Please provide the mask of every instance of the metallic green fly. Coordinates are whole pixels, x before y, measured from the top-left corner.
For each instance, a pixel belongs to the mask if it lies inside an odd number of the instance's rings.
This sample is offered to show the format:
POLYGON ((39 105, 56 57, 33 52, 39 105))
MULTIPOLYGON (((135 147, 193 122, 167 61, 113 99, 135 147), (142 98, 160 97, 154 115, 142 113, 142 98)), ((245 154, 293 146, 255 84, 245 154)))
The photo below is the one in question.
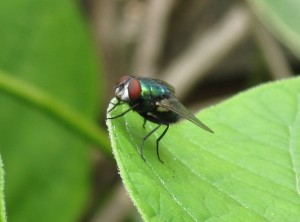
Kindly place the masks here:
POLYGON ((184 118, 190 121, 196 125, 209 132, 214 133, 210 128, 205 125, 190 112, 187 109, 175 96, 175 89, 167 83, 163 81, 155 79, 129 76, 123 76, 116 85, 115 90, 115 96, 117 101, 109 111, 108 109, 108 113, 120 105, 126 103, 131 107, 117 116, 106 118, 109 119, 115 119, 124 115, 132 110, 140 114, 144 119, 144 128, 147 120, 157 124, 155 128, 143 138, 142 144, 140 148, 141 157, 145 160, 143 154, 143 147, 146 140, 162 125, 166 126, 166 128, 156 141, 156 151, 158 159, 163 163, 159 154, 159 142, 165 135, 169 128, 170 123, 171 124, 177 123, 180 119, 184 118))

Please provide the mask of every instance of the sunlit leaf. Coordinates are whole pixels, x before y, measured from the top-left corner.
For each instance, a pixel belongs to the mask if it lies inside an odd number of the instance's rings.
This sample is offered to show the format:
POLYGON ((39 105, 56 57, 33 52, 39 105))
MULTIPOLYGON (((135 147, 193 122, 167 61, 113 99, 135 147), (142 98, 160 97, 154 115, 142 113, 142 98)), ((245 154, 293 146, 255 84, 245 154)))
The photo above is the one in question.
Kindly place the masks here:
MULTIPOLYGON (((146 143, 144 150, 145 161, 140 157, 139 150, 142 137, 156 125, 148 123, 146 129, 142 128, 143 119, 136 113, 131 112, 123 117, 107 121, 115 157, 125 185, 129 193, 142 216, 147 221, 298 221, 300 217, 300 93, 300 77, 289 80, 268 84, 252 89, 216 106, 203 111, 197 117, 214 130, 216 134, 211 134, 194 125, 187 121, 182 122, 172 127, 161 142, 160 153, 164 163, 159 162, 155 152, 155 141, 162 131, 156 133, 146 143)), ((126 105, 113 111, 109 115, 113 116, 126 109, 126 105)))

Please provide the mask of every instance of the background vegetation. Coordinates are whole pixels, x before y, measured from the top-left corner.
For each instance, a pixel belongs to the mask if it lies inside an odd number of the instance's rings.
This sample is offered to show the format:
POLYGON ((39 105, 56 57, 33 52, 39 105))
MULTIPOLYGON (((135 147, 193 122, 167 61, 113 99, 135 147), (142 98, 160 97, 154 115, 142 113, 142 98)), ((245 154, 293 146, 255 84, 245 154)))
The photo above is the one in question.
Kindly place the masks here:
MULTIPOLYGON (((122 185, 115 162, 112 158, 104 121, 107 104, 112 96, 114 83, 122 75, 129 74, 163 79, 175 86, 178 97, 193 110, 212 105, 242 90, 263 82, 295 76, 299 71, 300 41, 299 9, 300 3, 292 0, 253 0, 245 1, 223 0, 214 1, 146 0, 126 0, 112 1, 100 0, 70 1, 46 0, 40 1, 2 0, 0 10, 0 150, 3 165, 0 184, 4 192, 1 197, 1 220, 18 221, 137 221, 141 220, 122 185)), ((228 125, 239 119, 242 123, 237 125, 246 133, 253 132, 256 128, 246 127, 245 123, 255 126, 266 126, 266 123, 253 121, 257 116, 250 116, 257 111, 266 119, 270 110, 280 114, 278 123, 284 126, 277 130, 286 130, 290 123, 297 123, 299 112, 299 80, 260 89, 245 96, 246 103, 254 110, 235 109, 231 112, 232 107, 227 104, 205 112, 201 117, 212 123, 215 129, 228 133, 229 138, 236 138, 236 134, 220 126, 213 116, 217 112, 220 120, 223 112, 232 118, 228 125), (258 94, 272 88, 271 94, 263 99, 269 109, 264 109, 254 102, 258 94), (283 96, 281 90, 288 90, 290 96, 283 96), (291 113, 284 107, 292 107, 291 113), (275 96, 271 103, 266 102, 275 96)), ((280 218, 292 221, 299 213, 299 155, 297 133, 300 129, 291 127, 295 130, 284 141, 292 141, 292 156, 295 161, 291 166, 278 161, 284 156, 276 156, 274 163, 283 166, 273 176, 274 181, 287 181, 288 192, 292 192, 286 203, 280 202, 281 208, 270 208, 263 213, 263 218, 251 215, 258 220, 271 220, 273 215, 281 215, 280 209, 291 210, 288 217, 280 218), (283 178, 282 168, 289 168, 288 172, 294 171, 294 176, 283 178)), ((122 143, 132 142, 132 135, 137 135, 136 144, 140 138, 140 118, 136 124, 130 124, 130 132, 124 128, 124 119, 115 123, 119 131, 113 133, 116 138, 125 136, 122 143)), ((213 193, 207 204, 209 213, 198 214, 196 219, 220 220, 216 215, 222 215, 224 206, 215 207, 220 197, 213 193)), ((167 216, 151 210, 136 199, 146 197, 139 196, 125 179, 127 188, 144 219, 167 216)), ((226 155, 220 149, 218 154, 234 163, 241 160, 254 167, 267 167, 255 158, 250 162, 243 152, 236 156, 226 155)), ((206 152, 206 168, 198 168, 198 160, 193 161, 189 172, 211 169, 223 165, 206 152)), ((171 175, 151 154, 151 147, 149 143, 147 154, 154 165, 149 171, 171 175)), ((171 132, 165 143, 172 147, 172 138, 193 130, 186 124, 171 132)), ((175 151, 169 156, 168 162, 172 165, 172 154, 177 158, 191 157, 189 152, 175 151)), ((254 144, 258 153, 269 156, 273 151, 254 144)), ((279 186, 271 187, 275 184, 261 183, 282 194, 286 194, 279 186)), ((229 104, 238 105, 245 97, 239 97, 229 104)), ((145 178, 133 177, 138 182, 150 183, 145 178)), ((257 189, 252 192, 246 189, 246 195, 257 196, 257 189)), ((222 141, 211 138, 204 142, 211 144, 222 141)), ((127 179, 123 166, 118 162, 123 177, 127 179)), ((248 184, 258 181, 246 175, 242 179, 249 178, 248 184)), ((127 154, 139 157, 130 147, 127 154)), ((182 166, 171 169, 183 174, 182 166)), ((195 205, 182 199, 189 209, 195 205)), ((134 123, 132 119, 135 114, 131 114, 125 120, 134 123)), ((261 195, 263 204, 268 205, 268 199, 261 195)), ((139 165, 141 170, 143 162, 130 166, 128 170, 139 165)), ((253 199, 253 205, 259 207, 261 203, 253 199)), ((249 215, 241 209, 239 216, 249 215)), ((237 214, 232 213, 228 218, 232 220, 237 214)), ((150 196, 148 200, 152 203, 155 198, 150 196)), ((195 186, 203 184, 196 180, 195 186)), ((229 171, 236 168, 227 166, 229 171)), ((249 138, 241 141, 246 144, 249 138)), ((228 187, 235 187, 230 182, 228 187)), ((237 207, 231 212, 238 212, 237 207)), ((274 141, 272 136, 268 141, 274 141)))

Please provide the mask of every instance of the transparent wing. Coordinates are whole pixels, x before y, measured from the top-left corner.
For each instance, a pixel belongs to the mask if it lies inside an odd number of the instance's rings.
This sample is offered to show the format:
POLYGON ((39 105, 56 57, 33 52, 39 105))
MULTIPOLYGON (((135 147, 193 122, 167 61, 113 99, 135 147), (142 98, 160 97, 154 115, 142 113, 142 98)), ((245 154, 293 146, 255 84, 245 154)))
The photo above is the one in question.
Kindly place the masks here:
POLYGON ((166 99, 162 100, 158 103, 159 105, 160 106, 164 108, 172 111, 176 113, 182 117, 188 120, 205 130, 209 132, 214 133, 213 131, 198 119, 177 99, 175 98, 169 98, 171 99, 166 99))

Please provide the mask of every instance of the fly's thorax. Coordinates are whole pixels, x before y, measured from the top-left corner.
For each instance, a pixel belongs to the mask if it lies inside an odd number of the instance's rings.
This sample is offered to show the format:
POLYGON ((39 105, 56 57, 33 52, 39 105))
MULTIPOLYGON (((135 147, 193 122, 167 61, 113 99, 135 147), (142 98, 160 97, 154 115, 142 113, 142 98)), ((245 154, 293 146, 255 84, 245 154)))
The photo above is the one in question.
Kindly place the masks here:
POLYGON ((167 87, 161 84, 158 84, 154 81, 150 79, 140 79, 141 91, 141 97, 146 100, 154 100, 156 99, 165 97, 167 94, 171 93, 167 87))

